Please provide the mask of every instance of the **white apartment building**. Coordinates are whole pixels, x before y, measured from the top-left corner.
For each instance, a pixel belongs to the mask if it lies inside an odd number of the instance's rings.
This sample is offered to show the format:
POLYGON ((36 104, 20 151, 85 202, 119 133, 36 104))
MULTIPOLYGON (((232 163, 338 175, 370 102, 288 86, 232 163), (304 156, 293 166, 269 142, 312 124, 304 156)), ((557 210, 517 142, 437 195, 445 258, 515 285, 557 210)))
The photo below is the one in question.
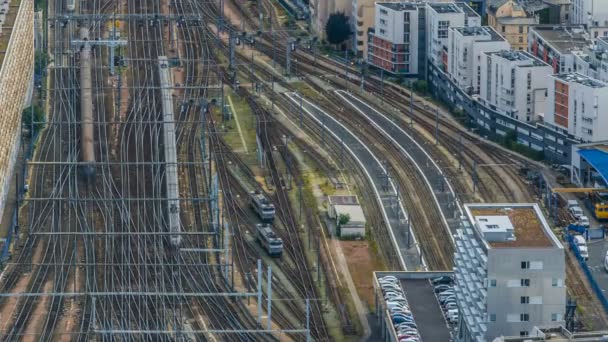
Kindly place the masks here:
POLYGON ((597 38, 594 45, 591 44, 587 47, 585 47, 581 50, 573 51, 572 53, 574 57, 574 72, 576 72, 599 80, 603 82, 608 82, 608 38, 604 37, 597 38))
POLYGON ((553 68, 527 52, 516 50, 502 50, 497 52, 487 52, 482 54, 481 69, 481 83, 479 101, 491 108, 518 120, 529 122, 534 120, 536 114, 544 114, 546 110, 549 76, 553 74, 553 68))
POLYGON ((426 12, 427 54, 429 62, 445 70, 447 57, 448 31, 450 27, 477 27, 481 26, 481 17, 466 4, 461 2, 457 3, 426 3, 426 12))
POLYGON ((418 36, 420 3, 398 2, 378 2, 375 7, 376 11, 374 28, 368 30, 368 52, 367 60, 369 64, 394 74, 405 75, 415 75, 424 72, 424 60, 420 50, 424 50, 423 40, 421 41, 418 36))
POLYGON ((469 204, 465 205, 466 216, 462 220, 462 227, 457 230, 454 272, 456 281, 455 292, 460 314, 458 329, 458 340, 465 342, 491 341, 500 336, 528 336, 536 326, 546 327, 563 325, 566 307, 565 266, 564 247, 553 233, 537 204, 469 204))
POLYGON ((548 86, 547 111, 545 115, 545 124, 561 132, 567 133, 584 142, 594 142, 608 140, 608 103, 608 84, 577 73, 551 75, 548 86))
MULTIPOLYGON (((488 52, 492 52, 504 50, 510 50, 510 46, 508 42, 491 27, 486 26, 480 27, 450 27, 448 34, 448 43, 447 72, 458 86, 470 94, 478 94, 481 86, 481 72, 482 54, 488 52)), ((483 59, 483 63, 487 62, 483 59)))
POLYGON ((535 56, 552 66, 555 73, 565 73, 574 72, 574 60, 573 51, 578 51, 591 44, 589 33, 585 30, 583 26, 569 26, 539 25, 530 27, 528 38, 528 51, 535 56))
POLYGON ((570 16, 572 24, 578 24, 587 25, 588 28, 595 27, 608 27, 608 7, 605 0, 572 0, 571 7, 571 14, 570 16))

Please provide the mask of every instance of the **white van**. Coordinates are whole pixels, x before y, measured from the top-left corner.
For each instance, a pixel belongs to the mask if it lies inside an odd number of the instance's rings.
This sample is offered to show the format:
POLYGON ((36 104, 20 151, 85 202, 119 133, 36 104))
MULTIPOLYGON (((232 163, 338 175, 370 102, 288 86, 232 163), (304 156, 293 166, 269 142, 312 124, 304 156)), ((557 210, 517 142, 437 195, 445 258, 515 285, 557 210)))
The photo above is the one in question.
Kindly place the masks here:
POLYGON ((577 200, 568 200, 567 203, 568 209, 574 207, 580 207, 580 206, 577 200))
POLYGON ((570 212, 576 219, 580 219, 580 217, 584 215, 582 209, 578 206, 573 207, 569 208, 570 212))
POLYGON ((585 261, 589 259, 588 249, 585 238, 581 235, 575 235, 574 237, 574 241, 577 246, 578 249, 581 256, 585 261))

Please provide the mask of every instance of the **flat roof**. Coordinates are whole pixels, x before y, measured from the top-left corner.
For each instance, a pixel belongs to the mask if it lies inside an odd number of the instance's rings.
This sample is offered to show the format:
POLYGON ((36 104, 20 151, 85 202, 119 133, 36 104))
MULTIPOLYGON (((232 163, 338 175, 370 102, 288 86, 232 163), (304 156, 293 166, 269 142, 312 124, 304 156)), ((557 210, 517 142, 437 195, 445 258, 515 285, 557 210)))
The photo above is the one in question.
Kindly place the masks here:
POLYGON ((357 205, 359 204, 358 197, 355 195, 330 195, 332 196, 328 196, 328 201, 329 199, 330 204, 339 205, 357 205))
POLYGON ((490 40, 484 39, 481 41, 505 41, 504 37, 497 33, 492 27, 488 26, 481 26, 477 27, 455 27, 451 28, 459 32, 464 36, 486 37, 490 36, 490 40))
POLYGON ((514 61, 529 62, 524 64, 520 64, 517 66, 549 66, 548 64, 537 58, 525 51, 517 50, 503 50, 499 51, 491 52, 486 52, 486 54, 491 55, 495 55, 501 57, 510 61, 514 61))
POLYGON ((465 209, 471 223, 480 234, 485 243, 491 248, 531 248, 536 247, 540 248, 547 247, 562 247, 561 243, 557 239, 551 231, 537 204, 503 203, 498 204, 465 204, 465 209), (502 241, 487 241, 484 237, 477 222, 477 218, 485 216, 507 216, 513 227, 514 239, 502 241))
POLYGON ((576 152, 584 159, 599 173, 606 184, 608 184, 608 152, 604 150, 597 148, 590 148, 586 149, 580 149, 576 152))
MULTIPOLYGON (((435 272, 431 271, 400 271, 396 272, 386 271, 381 272, 374 272, 374 286, 379 292, 377 279, 388 275, 396 277, 400 282, 402 288, 420 335, 422 341, 448 341, 452 340, 450 329, 445 319, 441 308, 435 296, 433 287, 429 280, 443 276, 453 276, 454 273, 450 271, 439 271, 435 272)), ((383 302, 382 296, 379 296, 378 300, 383 302)), ((388 325, 387 329, 393 328, 388 325)), ((382 307, 385 311, 384 303, 382 307)))
POLYGON ((427 5, 433 9, 438 13, 462 13, 463 11, 461 8, 454 3, 427 3, 427 5))
POLYGON ((411 2, 378 2, 377 5, 388 8, 395 11, 412 10, 416 9, 417 7, 421 5, 419 3, 411 2))
POLYGON ((464 12, 466 16, 471 17, 480 17, 478 13, 470 7, 467 3, 463 2, 455 2, 456 6, 460 7, 463 12, 464 12))
POLYGON ((560 53, 568 53, 573 50, 579 50, 591 43, 591 41, 583 26, 577 25, 571 25, 567 26, 561 25, 537 25, 530 28, 530 32, 536 32, 543 40, 549 44, 560 53))
POLYGON ((446 322, 441 308, 435 296, 433 287, 429 279, 402 279, 401 284, 406 296, 420 335, 422 341, 451 341, 450 332, 446 322))
POLYGON ((359 222, 366 222, 366 219, 362 209, 360 205, 334 205, 334 208, 337 214, 337 215, 344 214, 348 214, 350 217, 350 221, 359 222))
POLYGON ((577 73, 566 73, 562 74, 552 75, 556 78, 568 82, 578 83, 592 88, 603 88, 607 86, 606 84, 600 81, 590 77, 577 73))

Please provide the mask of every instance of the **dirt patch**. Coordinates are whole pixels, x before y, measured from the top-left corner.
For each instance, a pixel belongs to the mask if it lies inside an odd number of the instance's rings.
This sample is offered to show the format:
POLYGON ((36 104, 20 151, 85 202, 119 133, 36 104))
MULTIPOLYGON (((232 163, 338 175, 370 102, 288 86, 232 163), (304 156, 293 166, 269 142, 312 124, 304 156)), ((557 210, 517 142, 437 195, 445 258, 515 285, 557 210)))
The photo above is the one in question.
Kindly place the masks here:
MULTIPOLYGON (((33 304, 35 307, 34 311, 30 315, 30 320, 25 330, 26 338, 22 341, 37 341, 38 337, 41 333, 47 318, 49 306, 51 302, 50 297, 46 296, 43 296, 38 298, 36 302, 33 304)), ((46 282, 43 288, 43 292, 53 292, 53 281, 49 279, 46 282)))
POLYGON ((373 308, 374 299, 373 298, 373 286, 372 279, 374 271, 384 270, 384 267, 373 254, 368 241, 340 241, 341 246, 352 278, 358 293, 362 301, 367 304, 369 308, 373 308))

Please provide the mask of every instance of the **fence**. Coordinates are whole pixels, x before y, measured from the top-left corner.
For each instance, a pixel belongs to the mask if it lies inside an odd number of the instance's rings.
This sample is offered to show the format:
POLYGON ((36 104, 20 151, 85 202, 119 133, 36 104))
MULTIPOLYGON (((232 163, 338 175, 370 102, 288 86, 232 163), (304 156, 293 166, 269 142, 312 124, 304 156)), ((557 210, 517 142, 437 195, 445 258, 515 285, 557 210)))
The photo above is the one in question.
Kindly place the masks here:
POLYGON ((569 227, 565 231, 565 236, 570 248, 571 248, 576 257, 592 288, 596 295, 600 301, 605 311, 608 312, 608 300, 605 295, 602 289, 596 281, 592 273, 583 257, 582 257, 576 244, 574 240, 574 236, 570 232, 569 227))

